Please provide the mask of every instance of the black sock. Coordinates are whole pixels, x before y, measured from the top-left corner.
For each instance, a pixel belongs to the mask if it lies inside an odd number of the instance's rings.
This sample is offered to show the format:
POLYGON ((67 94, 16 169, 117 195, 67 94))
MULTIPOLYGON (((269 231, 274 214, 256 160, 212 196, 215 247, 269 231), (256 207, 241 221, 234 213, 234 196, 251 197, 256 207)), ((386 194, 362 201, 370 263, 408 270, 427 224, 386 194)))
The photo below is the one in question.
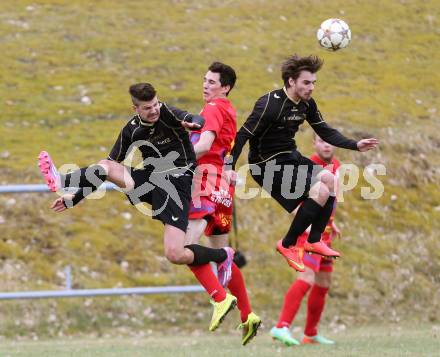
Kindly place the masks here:
POLYGON ((94 191, 106 180, 107 176, 105 169, 100 165, 91 165, 91 166, 80 169, 68 174, 60 175, 62 187, 67 187, 90 188, 94 191))
POLYGON ((296 244, 298 236, 302 234, 312 222, 315 217, 323 209, 317 202, 310 198, 307 198, 304 202, 299 209, 293 220, 288 232, 282 242, 283 247, 287 248, 288 247, 296 244))
POLYGON ((73 193, 74 197, 70 200, 64 199, 64 204, 66 207, 67 208, 71 208, 78 204, 78 203, 84 199, 87 195, 84 194, 84 190, 83 188, 79 188, 76 192, 73 193))
POLYGON ((316 216, 312 223, 311 229, 307 241, 310 243, 315 243, 320 241, 322 233, 323 233, 333 211, 334 206, 335 198, 334 196, 330 196, 325 204, 322 209, 319 215, 316 216))
POLYGON ((207 264, 212 261, 218 263, 222 263, 227 257, 227 252, 223 249, 217 249, 205 247, 197 244, 191 244, 184 247, 191 250, 194 254, 194 260, 192 264, 188 264, 194 266, 207 264))
POLYGON ((97 190, 100 185, 106 180, 107 176, 105 170, 102 166, 98 165, 93 165, 89 167, 82 168, 71 173, 65 175, 61 175, 61 183, 63 187, 78 187, 79 189, 74 193, 74 197, 70 200, 64 200, 65 205, 67 208, 71 208, 77 204, 90 194, 97 190))

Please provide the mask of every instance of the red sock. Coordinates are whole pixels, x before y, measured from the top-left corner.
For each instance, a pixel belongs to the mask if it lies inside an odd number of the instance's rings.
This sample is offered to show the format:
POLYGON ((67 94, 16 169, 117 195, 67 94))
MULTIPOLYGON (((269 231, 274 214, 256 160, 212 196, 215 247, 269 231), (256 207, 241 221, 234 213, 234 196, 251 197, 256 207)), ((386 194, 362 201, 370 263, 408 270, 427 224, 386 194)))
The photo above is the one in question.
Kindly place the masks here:
POLYGON ((291 285, 286 294, 284 300, 284 304, 282 310, 280 314, 279 320, 276 326, 278 328, 289 327, 294 319, 299 308, 302 300, 304 296, 308 291, 310 289, 311 285, 304 280, 298 279, 291 285))
POLYGON ((315 284, 312 288, 308 299, 307 316, 305 329, 304 334, 307 336, 312 337, 317 335, 317 327, 324 309, 325 301, 327 293, 329 289, 324 287, 321 287, 315 284))
POLYGON ((246 321, 248 316, 251 312, 251 308, 243 276, 239 268, 238 268, 234 262, 232 265, 232 277, 228 285, 230 291, 237 299, 237 306, 240 312, 242 322, 246 321))
POLYGON ((212 270, 210 264, 202 264, 204 265, 192 266, 188 266, 194 274, 196 278, 205 289, 215 302, 219 302, 223 301, 226 297, 226 292, 219 282, 212 270))

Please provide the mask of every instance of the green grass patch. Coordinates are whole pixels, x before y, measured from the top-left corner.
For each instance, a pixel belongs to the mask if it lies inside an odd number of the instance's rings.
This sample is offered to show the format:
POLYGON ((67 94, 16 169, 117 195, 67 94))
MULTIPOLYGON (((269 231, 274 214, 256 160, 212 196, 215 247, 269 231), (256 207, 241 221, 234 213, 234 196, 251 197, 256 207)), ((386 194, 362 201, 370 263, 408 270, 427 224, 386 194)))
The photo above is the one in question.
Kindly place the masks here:
POLYGON ((20 341, 3 341, 0 347, 0 354, 7 356, 45 356, 49 355, 64 356, 78 355, 83 356, 220 356, 228 355, 253 356, 266 356, 274 354, 281 356, 289 356, 293 354, 324 354, 328 356, 415 356, 419 357, 436 355, 438 351, 439 327, 432 325, 411 326, 405 325, 375 326, 354 326, 345 331, 335 333, 328 332, 326 336, 336 339, 336 346, 303 346, 287 347, 270 339, 267 328, 262 328, 254 340, 245 347, 241 346, 239 332, 227 334, 223 331, 214 333, 195 331, 189 335, 187 331, 175 331, 172 335, 168 332, 161 334, 151 331, 138 331, 137 337, 95 338, 70 338, 62 337, 52 340, 20 341))

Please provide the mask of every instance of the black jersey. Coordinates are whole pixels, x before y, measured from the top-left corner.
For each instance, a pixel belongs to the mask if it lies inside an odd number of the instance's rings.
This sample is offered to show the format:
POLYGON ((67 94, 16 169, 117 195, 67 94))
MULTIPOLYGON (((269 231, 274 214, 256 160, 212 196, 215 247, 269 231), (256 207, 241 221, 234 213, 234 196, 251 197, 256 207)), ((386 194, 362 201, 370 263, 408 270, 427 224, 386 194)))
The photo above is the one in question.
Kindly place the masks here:
POLYGON ((338 131, 327 124, 322 117, 313 98, 308 101, 300 101, 296 103, 289 98, 284 88, 270 92, 258 99, 252 112, 237 134, 234 147, 231 153, 233 157, 233 168, 247 140, 250 142, 249 163, 256 163, 268 160, 278 155, 295 151, 297 147, 294 137, 300 125, 307 121, 318 135, 325 141, 335 146, 353 150, 358 150, 356 141, 347 138, 338 131))
POLYGON ((119 162, 124 160, 131 149, 137 147, 141 152, 144 162, 144 168, 151 170, 167 170, 176 167, 190 167, 195 166, 196 159, 192 143, 191 144, 188 132, 182 126, 181 121, 187 121, 191 122, 194 116, 185 111, 179 109, 168 105, 164 103, 160 103, 160 118, 154 123, 143 122, 138 115, 135 115, 122 129, 109 155, 108 159, 119 162), (167 157, 167 160, 162 160, 163 157, 167 157))

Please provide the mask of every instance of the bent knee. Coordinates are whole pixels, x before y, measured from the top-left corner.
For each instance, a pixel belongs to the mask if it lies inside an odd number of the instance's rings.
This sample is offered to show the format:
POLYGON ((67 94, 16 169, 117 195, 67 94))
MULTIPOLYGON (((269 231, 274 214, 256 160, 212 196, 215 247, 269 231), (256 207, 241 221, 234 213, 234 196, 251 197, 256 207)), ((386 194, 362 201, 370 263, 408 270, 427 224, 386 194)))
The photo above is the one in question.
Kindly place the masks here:
POLYGON ((106 172, 107 176, 109 174, 110 168, 113 163, 113 162, 107 159, 102 159, 104 160, 100 160, 97 164, 102 167, 103 167, 106 172))
POLYGON ((183 249, 178 249, 174 247, 170 248, 166 248, 165 251, 165 256, 167 259, 169 261, 174 264, 184 264, 183 260, 184 254, 183 249))
POLYGON ((326 170, 325 170, 322 175, 321 178, 321 182, 323 182, 328 188, 332 188, 334 187, 335 179, 335 175, 334 175, 330 172, 326 170))
POLYGON ((316 198, 321 205, 324 205, 330 195, 330 190, 324 182, 320 181, 313 185, 311 189, 310 188, 309 196, 313 198, 316 198))

